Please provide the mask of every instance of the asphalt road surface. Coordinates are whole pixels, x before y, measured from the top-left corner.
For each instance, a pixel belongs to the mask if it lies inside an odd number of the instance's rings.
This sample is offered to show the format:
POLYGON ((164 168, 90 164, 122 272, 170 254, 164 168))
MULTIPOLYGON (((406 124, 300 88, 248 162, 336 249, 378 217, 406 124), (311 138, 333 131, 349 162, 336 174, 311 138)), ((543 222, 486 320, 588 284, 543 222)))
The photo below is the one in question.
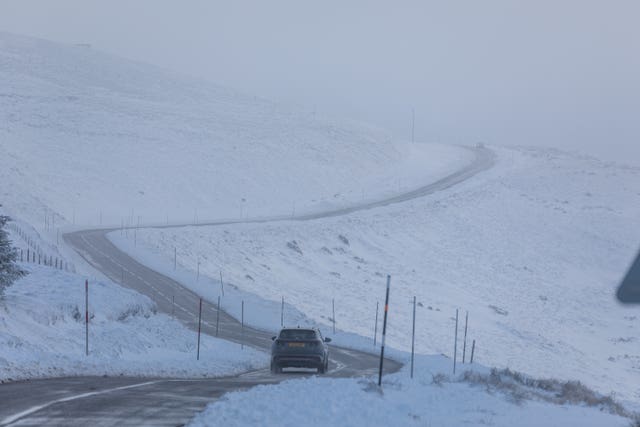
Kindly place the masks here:
MULTIPOLYGON (((165 426, 178 426, 186 423, 209 403, 229 391, 245 389, 260 384, 274 383, 309 373, 286 373, 282 375, 272 375, 267 368, 229 377, 213 379, 136 378, 130 377, 77 377, 22 381, 0 385, 0 425, 31 426, 53 425, 76 426, 138 426, 142 425, 165 426)), ((73 232, 64 236, 66 242, 72 247, 92 266, 111 279, 150 297, 157 304, 158 310, 173 315, 189 328, 197 329, 197 313, 194 309, 200 297, 177 282, 141 264, 114 246, 105 235, 113 229, 98 229, 73 232)), ((306 221, 341 215, 401 202, 447 189, 491 167, 494 163, 494 152, 480 147, 473 149, 476 158, 470 165, 436 182, 406 193, 383 200, 331 211, 306 214, 292 218, 287 216, 234 221, 206 222, 195 224, 212 226, 234 223, 267 222, 286 220, 306 221)), ((372 354, 331 346, 329 377, 351 377, 376 375, 380 359, 372 354)), ((221 310, 220 315, 219 337, 263 350, 269 350, 273 333, 245 327, 242 333, 240 323, 221 310)), ((203 321, 203 333, 216 336, 215 322, 203 321)), ((396 371, 402 366, 393 360, 385 359, 385 373, 396 371)), ((205 301, 203 309, 215 315, 217 306, 205 301)), ((190 226, 194 224, 174 224, 167 227, 190 226)))

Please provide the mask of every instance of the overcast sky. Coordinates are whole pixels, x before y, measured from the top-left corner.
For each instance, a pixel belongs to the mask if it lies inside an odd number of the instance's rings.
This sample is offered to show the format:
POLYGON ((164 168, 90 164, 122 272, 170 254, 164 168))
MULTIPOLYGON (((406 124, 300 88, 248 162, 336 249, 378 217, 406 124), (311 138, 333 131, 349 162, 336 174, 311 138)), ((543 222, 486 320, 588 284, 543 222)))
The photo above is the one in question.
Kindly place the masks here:
POLYGON ((640 164, 640 0, 425 1, 273 0, 240 1, 86 0, 0 0, 0 30, 72 43, 90 43, 95 48, 199 76, 248 92, 331 115, 367 121, 389 129, 398 140, 411 138, 411 109, 415 108, 415 140, 429 142, 474 143, 480 141, 499 144, 546 145, 595 154, 600 157, 640 164))

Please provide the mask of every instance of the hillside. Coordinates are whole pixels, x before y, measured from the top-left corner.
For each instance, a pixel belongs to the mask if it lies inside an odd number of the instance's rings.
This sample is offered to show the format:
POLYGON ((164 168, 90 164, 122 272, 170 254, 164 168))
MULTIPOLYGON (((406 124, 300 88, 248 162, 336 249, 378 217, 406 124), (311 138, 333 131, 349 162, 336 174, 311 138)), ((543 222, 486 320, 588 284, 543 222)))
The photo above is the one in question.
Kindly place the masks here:
POLYGON ((290 109, 206 82, 81 47, 0 33, 0 192, 5 207, 14 215, 41 225, 48 211, 57 213, 51 224, 107 224, 192 221, 214 218, 281 214, 299 211, 313 205, 339 205, 403 187, 468 158, 458 149, 445 147, 420 149, 394 144, 383 131, 359 124, 322 118, 309 111, 290 109), (432 159, 428 169, 420 162, 424 159, 432 159))

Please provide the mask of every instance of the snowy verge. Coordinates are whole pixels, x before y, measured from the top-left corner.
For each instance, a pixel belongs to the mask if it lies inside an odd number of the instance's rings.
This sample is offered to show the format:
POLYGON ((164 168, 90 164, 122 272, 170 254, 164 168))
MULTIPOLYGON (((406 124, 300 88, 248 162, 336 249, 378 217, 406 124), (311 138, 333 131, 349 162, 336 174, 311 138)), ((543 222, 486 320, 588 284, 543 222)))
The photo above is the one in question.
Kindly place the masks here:
POLYGON ((146 297, 108 281, 89 282, 89 355, 85 357, 84 288, 85 277, 34 264, 20 264, 29 274, 9 287, 0 301, 0 381, 6 381, 46 377, 88 375, 121 375, 155 377, 212 377, 232 374, 266 366, 268 362, 267 354, 251 349, 240 351, 238 345, 204 335, 201 342, 200 361, 196 361, 197 335, 167 315, 157 313, 154 304, 146 297))
MULTIPOLYGON (((206 410, 195 417, 189 425, 195 427, 219 425, 232 426, 264 425, 269 426, 322 426, 331 425, 354 426, 456 426, 479 425, 506 426, 629 426, 631 415, 609 398, 559 383, 560 392, 555 393, 542 390, 538 384, 521 385, 508 374, 492 371, 477 365, 465 365, 466 372, 450 378, 450 361, 440 356, 421 356, 416 359, 415 376, 411 380, 408 366, 398 373, 386 376, 380 390, 373 378, 347 379, 332 379, 316 377, 284 382, 274 385, 261 385, 246 391, 230 393, 208 406, 206 410), (474 378, 489 378, 490 385, 474 378)), ((555 381, 539 383, 545 386, 555 381)))

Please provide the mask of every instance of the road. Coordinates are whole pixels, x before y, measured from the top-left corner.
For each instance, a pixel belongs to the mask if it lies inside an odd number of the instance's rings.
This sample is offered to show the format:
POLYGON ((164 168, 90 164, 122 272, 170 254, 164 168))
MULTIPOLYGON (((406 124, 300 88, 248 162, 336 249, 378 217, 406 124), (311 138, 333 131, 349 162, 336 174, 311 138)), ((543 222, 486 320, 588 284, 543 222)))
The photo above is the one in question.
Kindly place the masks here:
MULTIPOLYGON (((82 426, 89 425, 112 426, 140 425, 167 426, 183 425, 210 402, 227 392, 249 388, 259 384, 274 383, 297 376, 309 374, 295 373, 272 375, 267 368, 229 377, 214 379, 186 379, 111 377, 87 377, 57 378, 9 383, 0 386, 0 425, 31 426, 51 425, 82 426)), ((111 279, 150 297, 157 304, 158 310, 173 315, 189 328, 197 329, 197 313, 192 308, 196 307, 200 297, 175 281, 138 262, 114 246, 105 235, 113 229, 100 229, 73 232, 64 236, 65 241, 92 266, 111 279), (176 298, 173 302, 170 295, 176 298)), ((342 215, 405 201, 447 189, 491 167, 494 163, 494 152, 484 148, 474 148, 475 160, 464 168, 436 182, 395 197, 351 207, 290 217, 277 217, 248 220, 212 222, 196 224, 212 226, 234 223, 265 222, 287 220, 306 221, 342 215)), ((329 377, 345 377, 368 376, 377 373, 379 360, 375 355, 332 346, 329 377)), ((269 350, 273 333, 246 327, 242 332, 240 323, 221 310, 220 317, 219 337, 264 350, 269 350)), ((402 365, 388 358, 385 362, 385 373, 397 371, 402 365)), ((203 333, 216 336, 215 323, 203 322, 203 333)), ((217 307, 209 302, 202 308, 215 315, 217 307)), ((195 224, 174 224, 168 227, 191 226, 195 224)))

